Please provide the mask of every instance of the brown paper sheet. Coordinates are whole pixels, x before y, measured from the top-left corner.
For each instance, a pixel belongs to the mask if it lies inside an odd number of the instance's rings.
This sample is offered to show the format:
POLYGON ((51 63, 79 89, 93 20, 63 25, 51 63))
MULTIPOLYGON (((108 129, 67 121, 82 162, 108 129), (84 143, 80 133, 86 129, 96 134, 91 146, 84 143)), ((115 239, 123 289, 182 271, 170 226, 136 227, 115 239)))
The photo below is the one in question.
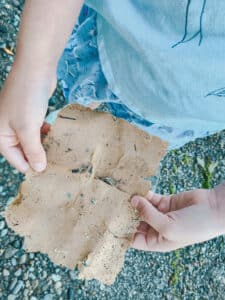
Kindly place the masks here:
POLYGON ((135 194, 146 195, 151 184, 145 179, 157 173, 158 165, 166 150, 167 144, 158 138, 147 134, 124 120, 116 118, 107 113, 99 112, 73 104, 66 107, 58 113, 58 117, 44 141, 44 146, 47 152, 48 166, 45 172, 40 174, 30 171, 26 174, 26 179, 21 185, 19 194, 6 211, 6 219, 9 226, 17 233, 25 237, 25 249, 34 252, 39 251, 47 254, 53 262, 72 269, 77 265, 80 271, 79 277, 86 279, 97 279, 106 284, 112 284, 123 265, 125 254, 139 221, 137 214, 131 206, 130 201, 131 196, 135 194))

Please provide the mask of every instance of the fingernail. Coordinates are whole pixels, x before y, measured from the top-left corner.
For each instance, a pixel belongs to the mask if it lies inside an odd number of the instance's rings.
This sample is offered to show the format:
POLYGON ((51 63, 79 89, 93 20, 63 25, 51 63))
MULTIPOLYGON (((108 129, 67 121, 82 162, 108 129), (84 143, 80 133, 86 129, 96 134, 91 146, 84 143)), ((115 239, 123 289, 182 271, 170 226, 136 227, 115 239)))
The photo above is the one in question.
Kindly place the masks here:
POLYGON ((140 199, 136 196, 134 196, 131 201, 132 205, 135 207, 137 207, 139 200, 140 199))
POLYGON ((29 168, 29 164, 25 163, 24 163, 22 168, 21 171, 22 173, 26 173, 27 172, 29 168))
POLYGON ((37 172, 41 172, 45 170, 46 166, 46 164, 44 163, 34 163, 33 165, 33 169, 37 172))

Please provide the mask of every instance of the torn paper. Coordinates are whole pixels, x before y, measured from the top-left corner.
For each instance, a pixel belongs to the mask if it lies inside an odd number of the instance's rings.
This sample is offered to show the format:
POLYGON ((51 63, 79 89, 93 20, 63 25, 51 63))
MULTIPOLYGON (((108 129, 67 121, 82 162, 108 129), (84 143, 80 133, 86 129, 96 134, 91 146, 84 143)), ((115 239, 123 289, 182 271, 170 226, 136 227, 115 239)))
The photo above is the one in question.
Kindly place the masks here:
POLYGON ((158 165, 166 150, 166 143, 156 137, 150 135, 123 120, 103 112, 96 112, 78 105, 73 104, 66 107, 58 113, 58 117, 45 140, 44 144, 47 154, 48 166, 45 172, 40 174, 30 171, 26 175, 26 179, 21 185, 19 194, 6 211, 6 219, 9 226, 17 233, 25 237, 25 248, 29 251, 46 253, 54 263, 73 269, 78 265, 80 271, 79 277, 85 279, 97 279, 106 284, 112 284, 123 265, 125 254, 139 221, 136 213, 129 202, 133 194, 146 195, 149 189, 149 182, 145 179, 157 173, 158 165))

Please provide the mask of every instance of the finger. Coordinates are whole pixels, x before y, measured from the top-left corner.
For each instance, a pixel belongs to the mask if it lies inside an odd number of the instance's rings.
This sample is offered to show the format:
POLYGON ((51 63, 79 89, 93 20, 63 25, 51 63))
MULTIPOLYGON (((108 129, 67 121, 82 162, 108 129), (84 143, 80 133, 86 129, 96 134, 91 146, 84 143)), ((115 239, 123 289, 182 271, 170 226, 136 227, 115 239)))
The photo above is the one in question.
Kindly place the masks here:
POLYGON ((22 150, 18 147, 20 146, 13 146, 11 147, 2 147, 1 149, 1 153, 7 160, 10 164, 22 173, 27 173, 25 172, 29 169, 29 165, 25 159, 22 150))
POLYGON ((135 234, 132 242, 131 247, 135 248, 136 249, 141 250, 150 251, 150 244, 153 244, 157 242, 159 234, 152 228, 151 228, 146 232, 142 232, 144 233, 139 232, 135 234))
POLYGON ((147 242, 146 237, 147 236, 146 233, 143 233, 140 232, 136 233, 133 240, 131 244, 131 247, 136 249, 139 250, 149 251, 150 249, 149 250, 147 242))
POLYGON ((160 203, 162 196, 162 195, 154 193, 153 191, 149 191, 147 195, 146 194, 146 199, 148 199, 154 206, 158 206, 159 202, 160 203))
POLYGON ((148 224, 145 222, 141 221, 138 227, 137 228, 137 232, 146 233, 147 233, 150 228, 149 224, 148 224))
POLYGON ((159 238, 158 234, 156 231, 152 232, 152 231, 148 233, 136 233, 132 242, 131 247, 136 249, 139 250, 149 251, 156 252, 167 252, 175 250, 180 248, 184 246, 184 245, 176 243, 176 242, 169 241, 165 239, 159 238))
POLYGON ((171 195, 166 195, 166 196, 159 194, 157 194, 151 191, 149 191, 146 197, 146 199, 147 199, 160 211, 164 213, 166 213, 170 211, 170 203, 171 195))
POLYGON ((33 130, 29 129, 26 130, 20 133, 18 133, 18 137, 23 150, 26 157, 28 161, 31 166, 35 171, 39 172, 43 171, 46 167, 46 155, 41 143, 40 130, 40 129, 33 130))
POLYGON ((190 190, 192 191, 187 191, 172 195, 171 196, 170 206, 171 208, 170 210, 172 211, 179 210, 181 209, 195 204, 196 199, 198 199, 198 197, 196 197, 196 191, 198 194, 197 190, 190 190))
POLYGON ((47 135, 50 130, 51 126, 49 123, 45 122, 44 122, 41 128, 41 134, 47 135))
POLYGON ((165 214, 161 212, 151 204, 148 200, 143 197, 138 196, 134 196, 132 199, 132 204, 139 212, 143 218, 145 222, 146 222, 156 230, 159 232, 163 231, 168 224, 169 226, 170 221, 170 218, 165 214))

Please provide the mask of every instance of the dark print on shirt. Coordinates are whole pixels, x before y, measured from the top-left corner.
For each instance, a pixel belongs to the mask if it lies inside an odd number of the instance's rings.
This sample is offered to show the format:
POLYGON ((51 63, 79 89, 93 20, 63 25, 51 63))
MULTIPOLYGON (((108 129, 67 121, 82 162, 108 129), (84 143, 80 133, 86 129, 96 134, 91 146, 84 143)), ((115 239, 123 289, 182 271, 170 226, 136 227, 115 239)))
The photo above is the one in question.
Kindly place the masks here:
POLYGON ((190 41, 196 38, 198 38, 198 44, 200 47, 203 38, 203 34, 202 21, 206 5, 207 0, 200 0, 202 1, 202 5, 198 8, 197 9, 199 9, 199 14, 198 19, 190 21, 190 13, 192 9, 196 11, 196 6, 199 2, 200 1, 194 0, 187 0, 185 18, 184 34, 181 40, 174 44, 172 47, 173 48, 183 43, 189 42, 190 41))
POLYGON ((217 89, 208 93, 205 97, 210 96, 225 97, 225 87, 222 88, 218 89, 217 89))

